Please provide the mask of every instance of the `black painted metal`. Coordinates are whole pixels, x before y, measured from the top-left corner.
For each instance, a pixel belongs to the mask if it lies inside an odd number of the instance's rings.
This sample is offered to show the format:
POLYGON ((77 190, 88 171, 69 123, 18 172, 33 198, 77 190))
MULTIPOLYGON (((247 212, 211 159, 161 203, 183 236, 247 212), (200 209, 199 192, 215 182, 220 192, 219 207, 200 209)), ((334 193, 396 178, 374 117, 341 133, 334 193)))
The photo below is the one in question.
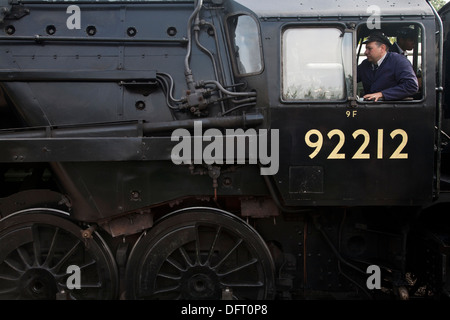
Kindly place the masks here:
MULTIPOLYGON (((183 298, 221 298, 233 284, 227 283, 210 258, 215 254, 215 248, 202 242, 221 238, 223 232, 228 234, 227 241, 216 244, 221 253, 231 253, 229 243, 242 243, 252 260, 236 257, 237 264, 224 271, 230 273, 242 263, 255 265, 254 282, 245 282, 248 273, 237 271, 235 281, 248 291, 232 290, 238 298, 260 299, 301 295, 310 290, 365 292, 365 267, 376 262, 403 278, 408 268, 406 230, 423 231, 425 224, 414 219, 426 208, 434 213, 435 203, 446 206, 448 186, 439 171, 447 171, 446 148, 440 159, 441 130, 447 130, 445 88, 443 124, 441 128, 436 74, 440 75, 439 44, 436 40, 436 19, 427 1, 411 0, 407 4, 381 0, 366 2, 350 0, 333 3, 309 0, 259 1, 254 0, 156 1, 23 1, 0 1, 0 188, 0 217, 6 217, 19 210, 39 206, 65 209, 76 222, 103 225, 114 224, 119 230, 128 219, 139 213, 162 219, 135 243, 133 239, 111 239, 104 247, 120 245, 121 262, 128 244, 135 245, 128 264, 128 296, 132 298, 152 297, 159 292, 149 280, 160 276, 175 280, 179 275, 166 276, 174 252, 192 251, 195 259, 184 258, 180 273, 183 298), (385 101, 374 103, 358 100, 356 81, 356 66, 364 57, 355 57, 361 41, 370 31, 367 22, 372 16, 373 5, 380 8, 382 30, 392 37, 399 27, 411 25, 420 30, 421 56, 414 56, 414 67, 421 67, 423 89, 420 96, 408 101, 385 101), (283 96, 284 32, 290 29, 333 28, 352 43, 351 88, 342 99, 291 99, 283 96), (261 177, 261 163, 238 163, 236 157, 227 163, 197 163, 177 165, 172 161, 173 147, 179 143, 170 137, 175 129, 185 129, 192 135, 201 121, 203 131, 216 128, 223 135, 230 130, 254 130, 259 138, 276 130, 279 134, 278 170, 271 176, 261 177), (237 60, 237 48, 233 43, 237 17, 248 15, 256 25, 251 43, 256 44, 251 60, 258 67, 244 74, 237 60), (267 203, 268 197, 273 199, 282 214, 265 217, 259 212, 247 214, 255 229, 233 215, 240 215, 242 199, 267 203), (310 130, 323 136, 321 151, 315 156, 305 137, 310 130), (363 144, 363 137, 368 144, 363 152, 370 157, 359 159, 354 157, 363 144), (345 158, 330 157, 340 138, 343 145, 339 151, 345 158), (403 141, 405 158, 391 157, 403 141), (210 208, 190 211, 206 202, 210 208), (81 25, 72 24, 78 11, 81 25), (39 194, 49 203, 41 203, 39 194), (165 215, 180 208, 175 215, 165 215)), ((0 235, 18 241, 17 245, 0 250, 0 256, 8 251, 20 255, 23 239, 38 241, 24 234, 16 238, 12 235, 23 225, 31 231, 50 219, 40 213, 9 220, 18 223, 0 235)), ((448 7, 442 10, 444 34, 448 34, 448 7)), ((31 276, 50 278, 55 275, 45 269, 31 276)), ((58 219, 52 228, 74 229, 58 219)), ((115 288, 104 287, 106 299, 116 295, 115 288)), ((314 45, 303 45, 297 48, 316 54, 314 45)), ((115 264, 107 258, 105 265, 114 271, 115 264)), ((205 138, 202 142, 202 150, 212 142, 205 138)), ((41 235, 51 236, 52 230, 41 235)))

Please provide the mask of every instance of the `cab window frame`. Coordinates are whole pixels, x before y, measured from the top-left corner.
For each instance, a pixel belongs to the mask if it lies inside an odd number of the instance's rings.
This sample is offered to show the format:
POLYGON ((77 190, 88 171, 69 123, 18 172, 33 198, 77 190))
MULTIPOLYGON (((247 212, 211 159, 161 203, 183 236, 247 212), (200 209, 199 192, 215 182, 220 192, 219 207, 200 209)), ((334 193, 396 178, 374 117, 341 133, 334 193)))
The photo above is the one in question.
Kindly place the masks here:
MULTIPOLYGON (((386 35, 391 41, 392 45, 397 41, 397 37, 393 35, 393 31, 387 33, 387 30, 396 30, 402 27, 413 26, 418 31, 417 40, 415 47, 412 51, 413 52, 412 61, 410 60, 417 77, 417 72, 421 69, 421 82, 420 91, 416 95, 420 94, 420 98, 416 99, 413 97, 400 100, 385 100, 383 99, 376 102, 374 101, 364 101, 361 94, 363 91, 361 82, 357 82, 357 95, 358 97, 357 102, 359 105, 372 104, 416 104, 422 102, 426 99, 426 83, 424 75, 426 71, 426 61, 427 49, 425 43, 425 28, 422 23, 415 21, 392 21, 388 22, 383 22, 380 29, 375 29, 387 34, 386 35), (420 62, 417 63, 417 69, 414 69, 414 60, 420 58, 420 62), (416 50, 419 50, 416 58, 416 50)), ((362 28, 366 28, 366 23, 362 23, 356 27, 357 33, 356 54, 355 58, 357 66, 367 58, 364 56, 363 43, 367 36, 361 38, 360 32, 362 28)), ((364 30, 369 33, 376 30, 364 30)))
POLYGON ((264 72, 265 66, 265 62, 263 54, 262 40, 261 35, 261 27, 258 19, 252 15, 247 12, 233 12, 233 13, 225 17, 225 28, 228 46, 228 49, 230 53, 231 62, 233 73, 235 77, 244 77, 258 75, 264 72), (257 33, 257 37, 253 37, 253 39, 257 39, 258 43, 257 48, 258 46, 259 60, 260 65, 258 70, 250 72, 241 72, 239 69, 239 64, 240 62, 236 56, 235 47, 236 49, 235 38, 232 36, 235 32, 235 30, 231 31, 229 20, 236 17, 238 18, 243 16, 248 17, 254 21, 256 28, 257 33))
POLYGON ((290 23, 285 25, 281 28, 280 35, 280 99, 283 104, 304 104, 347 103, 353 96, 353 78, 357 75, 354 75, 354 61, 353 56, 354 39, 353 32, 348 30, 345 24, 340 23, 318 24, 302 23, 304 24, 290 23), (343 37, 347 35, 350 42, 349 51, 345 52, 344 47, 344 43, 341 43, 341 59, 340 63, 342 66, 342 80, 343 78, 342 87, 343 97, 338 99, 286 99, 284 89, 285 91, 285 63, 284 59, 285 57, 284 53, 285 47, 285 32, 293 29, 305 30, 312 29, 318 30, 323 29, 334 29, 340 32, 340 36, 343 37), (351 77, 348 82, 345 78, 348 73, 351 77), (349 64, 346 65, 345 60, 349 60, 349 64))

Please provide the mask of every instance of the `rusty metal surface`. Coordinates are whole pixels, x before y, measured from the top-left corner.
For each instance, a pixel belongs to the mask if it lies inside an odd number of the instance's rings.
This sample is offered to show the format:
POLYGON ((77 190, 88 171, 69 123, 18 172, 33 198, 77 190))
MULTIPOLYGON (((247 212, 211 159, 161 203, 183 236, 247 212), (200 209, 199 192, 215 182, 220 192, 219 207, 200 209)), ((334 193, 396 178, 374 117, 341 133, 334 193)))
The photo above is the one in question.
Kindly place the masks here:
POLYGON ((244 217, 262 218, 278 216, 280 213, 278 208, 273 200, 269 199, 242 199, 241 202, 241 215, 244 217))
POLYGON ((132 214, 109 221, 104 224, 103 228, 109 232, 113 237, 131 235, 145 230, 153 226, 153 215, 148 211, 144 212, 132 214))

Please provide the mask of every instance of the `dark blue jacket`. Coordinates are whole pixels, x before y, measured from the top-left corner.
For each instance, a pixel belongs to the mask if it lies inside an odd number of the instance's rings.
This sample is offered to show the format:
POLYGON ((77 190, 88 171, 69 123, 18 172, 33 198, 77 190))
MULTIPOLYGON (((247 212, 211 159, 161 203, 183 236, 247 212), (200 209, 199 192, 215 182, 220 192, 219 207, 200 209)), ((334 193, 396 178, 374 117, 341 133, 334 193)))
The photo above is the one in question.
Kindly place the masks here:
POLYGON ((378 92, 382 92, 385 100, 401 100, 405 98, 410 97, 417 93, 419 88, 418 81, 411 64, 409 60, 397 53, 388 52, 384 60, 375 72, 371 65, 373 64, 366 59, 358 66, 357 79, 358 82, 362 81, 365 94, 378 92))

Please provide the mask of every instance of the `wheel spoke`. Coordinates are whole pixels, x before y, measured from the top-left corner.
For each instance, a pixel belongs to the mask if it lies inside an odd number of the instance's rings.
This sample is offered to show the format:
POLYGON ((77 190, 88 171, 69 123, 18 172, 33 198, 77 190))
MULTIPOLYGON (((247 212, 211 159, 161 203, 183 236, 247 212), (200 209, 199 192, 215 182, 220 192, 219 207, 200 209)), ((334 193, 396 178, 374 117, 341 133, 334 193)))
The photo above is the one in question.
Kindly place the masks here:
POLYGON ((20 277, 14 277, 10 275, 6 274, 0 274, 0 280, 12 281, 16 281, 20 280, 20 277))
POLYGON ((182 267, 179 263, 174 260, 170 258, 168 258, 165 260, 177 269, 182 272, 186 271, 187 269, 182 267))
MULTIPOLYGON (((80 271, 88 267, 97 263, 95 260, 91 260, 91 261, 86 263, 82 265, 79 265, 80 271)), ((55 279, 60 280, 62 278, 66 278, 68 275, 65 271, 64 272, 56 274, 54 274, 55 279)))
POLYGON ((222 229, 222 226, 220 226, 217 228, 217 232, 215 234, 214 239, 211 245, 210 252, 209 250, 208 256, 205 262, 205 265, 210 265, 210 259, 212 258, 215 248, 216 244, 222 229))
POLYGON ((173 280, 178 281, 182 278, 179 276, 175 276, 163 273, 158 273, 157 276, 160 277, 173 280))
POLYGON ((183 247, 180 247, 179 250, 181 254, 188 266, 192 267, 193 266, 195 265, 191 262, 191 260, 188 255, 186 251, 183 247))
POLYGON ((180 286, 178 285, 174 286, 161 289, 155 291, 154 294, 160 294, 164 293, 177 292, 180 288, 180 286))
POLYGON ((59 231, 59 228, 55 228, 55 232, 54 232, 52 240, 50 245, 45 262, 43 264, 44 267, 49 267, 54 255, 57 239, 59 231))
POLYGON ((28 269, 31 267, 32 263, 31 262, 30 263, 31 259, 28 253, 24 248, 20 247, 19 246, 16 250, 19 256, 24 264, 26 269, 28 269))
POLYGON ((86 262, 85 264, 79 265, 80 270, 82 270, 97 263, 97 261, 93 260, 89 261, 91 262, 86 262))
POLYGON ((12 269, 16 271, 21 274, 26 271, 23 269, 19 268, 16 261, 11 260, 7 258, 7 259, 4 260, 4 263, 10 267, 12 269))
POLYGON ((33 243, 34 261, 33 266, 38 267, 36 266, 40 266, 41 260, 40 262, 41 254, 41 247, 39 234, 38 229, 36 226, 32 231, 33 235, 33 243))
POLYGON ((80 286, 81 289, 88 288, 100 288, 104 285, 103 284, 100 280, 100 282, 92 283, 81 283, 80 286))
POLYGON ((244 240, 240 239, 238 241, 233 248, 231 248, 227 254, 212 268, 214 269, 218 269, 222 263, 226 261, 226 260, 237 248, 243 241, 244 240))
POLYGON ((21 295, 20 294, 19 288, 17 287, 12 287, 14 288, 4 289, 0 289, 0 295, 10 294, 13 293, 17 293, 17 296, 21 295))
POLYGON ((73 247, 64 255, 56 265, 52 268, 52 272, 57 273, 64 263, 74 254, 81 242, 82 241, 78 240, 77 241, 73 247))
POLYGON ((197 265, 201 265, 200 252, 200 242, 199 229, 199 225, 196 225, 195 240, 195 254, 196 260, 195 264, 197 265))
POLYGON ((224 273, 220 273, 216 274, 220 277, 223 277, 235 272, 237 272, 249 266, 253 265, 259 261, 257 259, 253 259, 248 262, 232 269, 224 273))

